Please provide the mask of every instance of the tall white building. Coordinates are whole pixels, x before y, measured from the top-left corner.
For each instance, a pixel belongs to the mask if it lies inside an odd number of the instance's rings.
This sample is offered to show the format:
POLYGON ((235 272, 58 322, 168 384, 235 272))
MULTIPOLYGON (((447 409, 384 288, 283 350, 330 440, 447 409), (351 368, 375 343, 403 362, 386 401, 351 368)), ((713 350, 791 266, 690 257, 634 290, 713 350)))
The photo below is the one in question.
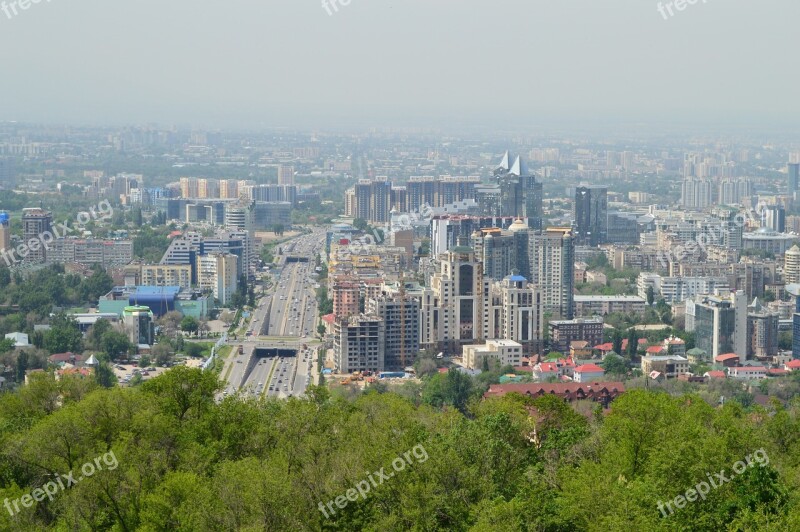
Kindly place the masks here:
POLYGON ((712 193, 712 182, 706 179, 700 179, 692 177, 686 177, 682 184, 682 197, 681 202, 684 207, 688 209, 704 209, 712 205, 713 200, 712 193))
POLYGON ((423 335, 431 344, 440 345, 447 350, 456 351, 460 345, 471 343, 488 338, 488 310, 490 299, 490 281, 484 278, 482 263, 477 260, 473 249, 465 246, 455 246, 447 254, 440 256, 440 270, 430 277, 430 291, 423 296, 423 335))
POLYGON ((519 275, 512 274, 500 282, 496 283, 492 286, 492 305, 488 315, 490 333, 491 337, 514 341, 537 351, 544 337, 544 317, 542 291, 535 285, 529 284, 525 278, 519 275))
POLYGON ((795 245, 785 253, 784 262, 784 280, 785 284, 800 283, 800 247, 795 245))
POLYGON ((575 239, 570 228, 549 228, 541 233, 530 232, 529 237, 529 250, 531 282, 540 288, 545 312, 549 312, 554 318, 572 319, 574 315, 574 287, 575 239))
POLYGON ((237 288, 238 274, 238 256, 228 253, 214 253, 206 255, 199 256, 199 274, 198 283, 201 289, 208 290, 212 292, 221 305, 226 305, 230 300, 237 288))

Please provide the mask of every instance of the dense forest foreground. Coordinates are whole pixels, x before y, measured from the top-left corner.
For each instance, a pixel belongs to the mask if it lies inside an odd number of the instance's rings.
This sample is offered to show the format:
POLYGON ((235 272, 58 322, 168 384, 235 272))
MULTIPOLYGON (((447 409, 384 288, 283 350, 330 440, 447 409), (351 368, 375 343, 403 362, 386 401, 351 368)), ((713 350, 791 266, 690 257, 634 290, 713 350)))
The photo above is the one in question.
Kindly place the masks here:
POLYGON ((607 410, 584 415, 553 396, 534 399, 515 395, 470 402, 461 408, 435 408, 393 393, 370 392, 351 400, 331 396, 325 388, 311 388, 308 399, 258 402, 229 398, 216 403, 217 379, 214 374, 179 367, 138 387, 101 389, 90 379, 37 377, 17 392, 0 395, 0 530, 231 531, 375 530, 588 531, 630 530, 643 531, 800 531, 798 492, 800 473, 800 403, 745 408, 733 401, 716 408, 693 394, 675 398, 660 392, 635 390, 624 394, 607 410))

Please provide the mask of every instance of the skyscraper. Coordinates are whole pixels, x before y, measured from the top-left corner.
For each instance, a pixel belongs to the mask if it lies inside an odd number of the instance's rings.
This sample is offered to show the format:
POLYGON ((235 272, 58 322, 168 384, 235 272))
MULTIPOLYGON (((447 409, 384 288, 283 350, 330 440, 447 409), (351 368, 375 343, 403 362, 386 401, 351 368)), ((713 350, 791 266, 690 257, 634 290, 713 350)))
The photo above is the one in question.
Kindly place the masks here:
POLYGON ((739 355, 740 360, 744 360, 748 354, 747 321, 747 306, 746 295, 742 290, 725 296, 697 296, 686 301, 686 331, 695 332, 697 346, 713 357, 723 354, 732 353, 739 355))
POLYGON ((0 188, 5 187, 9 187, 13 185, 15 180, 15 176, 14 161, 9 158, 0 157, 0 188))
MULTIPOLYGON (((42 241, 42 236, 46 234, 52 235, 52 213, 39 208, 27 208, 23 210, 22 222, 24 242, 27 244, 32 241, 42 241)), ((24 260, 31 262, 44 262, 46 259, 46 250, 43 245, 37 246, 35 245, 28 248, 28 252, 24 260)))
POLYGON ((495 169, 494 176, 500 187, 500 193, 501 215, 527 219, 529 228, 541 229, 543 212, 542 197, 542 183, 537 182, 536 177, 531 174, 521 156, 517 156, 512 160, 510 152, 506 151, 500 165, 495 169))
POLYGON ((788 194, 792 197, 794 192, 800 189, 800 163, 788 163, 788 194))
POLYGON ((382 296, 368 300, 368 315, 376 316, 382 319, 384 324, 384 367, 388 370, 401 370, 413 364, 420 349, 420 303, 418 299, 407 297, 382 296))
POLYGON ((765 207, 763 212, 764 222, 763 226, 773 231, 781 233, 785 232, 786 226, 786 215, 785 208, 781 205, 770 205, 765 207))
POLYGON ((795 284, 800 283, 800 248, 796 244, 784 254, 784 282, 787 284, 795 284))
POLYGON ((595 246, 606 242, 608 238, 608 216, 607 187, 599 186, 590 186, 586 187, 578 187, 575 194, 574 215, 577 239, 580 244, 595 246))
MULTIPOLYGON (((484 319, 484 311, 489 303, 489 280, 483 276, 483 264, 476 257, 472 248, 460 245, 451 248, 439 264, 441 270, 430 277, 429 286, 433 293, 434 305, 429 307, 425 304, 426 312, 433 314, 433 340, 447 351, 456 352, 460 345, 472 343, 486 338, 488 321, 484 319)), ((424 317, 423 322, 432 322, 424 317)))
POLYGON ((289 165, 281 165, 278 170, 278 185, 295 185, 295 176, 294 178, 295 171, 294 167, 289 165))
POLYGON ((681 202, 684 207, 688 209, 704 209, 708 207, 712 204, 712 182, 706 179, 700 179, 690 176, 685 178, 682 184, 682 195, 681 202))
POLYGON ((575 240, 571 228, 548 228, 545 232, 529 233, 530 242, 529 246, 531 282, 539 285, 542 293, 542 300, 545 312, 550 312, 554 316, 569 320, 574 317, 574 268, 575 240))

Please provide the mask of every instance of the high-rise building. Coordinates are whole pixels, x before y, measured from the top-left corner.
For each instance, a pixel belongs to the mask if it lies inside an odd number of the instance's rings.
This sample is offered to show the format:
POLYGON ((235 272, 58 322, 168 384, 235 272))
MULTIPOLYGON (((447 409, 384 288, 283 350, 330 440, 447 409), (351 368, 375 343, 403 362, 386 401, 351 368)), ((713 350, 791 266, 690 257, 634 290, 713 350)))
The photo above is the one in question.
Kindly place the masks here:
POLYGON ((10 224, 9 215, 5 212, 0 212, 0 251, 10 248, 10 224))
POLYGON ((728 177, 721 180, 719 184, 718 191, 719 204, 724 205, 730 205, 741 204, 746 197, 752 196, 753 192, 753 186, 751 180, 747 178, 734 178, 728 177))
POLYGON ((713 198, 712 195, 712 182, 706 179, 700 179, 690 176, 685 178, 682 184, 682 195, 681 204, 688 209, 704 209, 712 205, 713 198))
POLYGON ((553 317, 558 317, 569 320, 574 317, 574 286, 575 240, 571 228, 548 228, 545 232, 529 234, 529 252, 531 281, 539 286, 542 292, 542 298, 545 312, 551 313, 553 317))
POLYGON ((795 245, 787 251, 784 256, 784 282, 787 284, 795 284, 800 283, 800 247, 795 245))
POLYGON ((757 297, 748 308, 747 321, 747 359, 758 358, 762 359, 771 357, 778 354, 778 345, 779 335, 778 331, 779 321, 779 315, 770 311, 760 303, 757 297))
POLYGON ((800 163, 789 163, 787 168, 788 170, 788 192, 790 196, 793 196, 793 193, 800 189, 800 163))
POLYGON ((15 170, 14 160, 10 158, 0 157, 0 188, 9 187, 13 186, 16 177, 15 170))
POLYGON ((226 180, 220 180, 219 184, 220 192, 219 198, 223 199, 235 199, 239 197, 239 193, 238 180, 228 179, 226 180))
POLYGON ((595 246, 608 242, 608 216, 607 187, 599 186, 589 186, 587 187, 578 187, 575 194, 574 215, 576 232, 575 236, 580 244, 595 246))
POLYGON ((353 214, 354 218, 369 221, 370 219, 370 213, 372 189, 372 183, 370 180, 362 179, 357 182, 354 189, 356 208, 353 214))
POLYGON ((543 203, 543 186, 529 170, 520 155, 513 158, 507 150, 499 166, 495 169, 494 176, 500 187, 500 215, 526 219, 529 227, 535 229, 542 229, 543 203))
POLYGON ((198 192, 197 197, 205 199, 210 198, 215 199, 220 197, 219 180, 202 178, 197 180, 198 192))
POLYGON ((493 286, 493 294, 497 296, 499 305, 493 305, 491 312, 496 313, 492 318, 496 328, 492 337, 518 342, 527 349, 536 352, 541 352, 541 343, 544 338, 544 316, 542 296, 541 291, 538 286, 529 284, 525 277, 516 274, 512 274, 493 286))
POLYGON ((295 185, 295 170, 294 166, 288 165, 281 165, 278 169, 278 185, 295 185))
POLYGON ((763 208, 763 222, 762 226, 779 233, 785 232, 786 228, 786 213, 785 208, 781 205, 769 205, 763 208))
POLYGON ((187 177, 180 178, 180 182, 181 198, 198 198, 199 189, 198 182, 197 178, 187 177))
POLYGON ((446 255, 441 256, 439 271, 431 276, 429 285, 433 295, 432 301, 423 302, 423 322, 434 323, 430 341, 451 352, 456 352, 459 346, 487 338, 489 321, 483 318, 490 301, 490 281, 483 276, 483 264, 476 258, 474 250, 467 246, 459 245, 450 249, 446 255))
POLYGON ((225 213, 224 224, 226 230, 241 230, 248 231, 252 230, 254 223, 254 203, 249 201, 244 201, 236 203, 229 203, 225 205, 225 213))
POLYGON ((389 370, 402 370, 414 363, 420 348, 420 303, 418 299, 400 296, 383 296, 376 298, 370 299, 367 304, 368 315, 380 317, 384 324, 384 369, 389 370))
POLYGON ((519 218, 506 231, 495 228, 485 228, 474 232, 470 243, 482 259, 484 267, 484 275, 490 279, 501 280, 515 271, 527 278, 530 274, 529 234, 532 230, 519 218))
MULTIPOLYGON (((39 208, 23 208, 22 223, 23 242, 27 244, 33 241, 41 242, 43 235, 48 234, 52 237, 52 224, 53 220, 52 213, 39 208)), ((27 254, 24 258, 25 261, 32 262, 44 262, 46 259, 46 249, 44 245, 29 245, 27 254)))
POLYGON ((297 204, 297 185, 258 185, 247 189, 247 195, 249 199, 260 202, 290 202, 293 206, 297 204))
POLYGON ((370 205, 370 215, 369 220, 373 222, 382 223, 388 223, 390 219, 392 184, 387 177, 381 177, 372 182, 371 186, 370 205))
POLYGON ((211 253, 211 254, 200 256, 199 263, 199 285, 201 289, 211 291, 222 306, 227 305, 236 291, 238 282, 238 256, 228 253, 211 253))
POLYGON ((721 354, 736 353, 742 360, 747 357, 748 349, 747 304, 745 292, 737 291, 725 296, 718 296, 706 295, 687 300, 686 305, 686 330, 695 333, 697 347, 703 350, 713 358, 721 354))
POLYGON ((369 371, 378 372, 383 371, 385 367, 385 324, 380 317, 361 314, 335 321, 333 325, 334 349, 334 358, 337 373, 348 373, 369 371))
POLYGON ((178 286, 186 290, 192 288, 192 266, 189 264, 178 264, 170 265, 160 264, 158 265, 142 265, 139 272, 140 280, 138 284, 142 286, 178 286))
POLYGON ((433 257, 447 252, 452 247, 456 246, 459 238, 469 238, 477 231, 490 228, 509 228, 515 221, 515 217, 485 216, 447 215, 434 215, 430 222, 431 232, 431 250, 433 257))
POLYGON ((333 286, 333 313, 335 319, 344 319, 360 313, 360 285, 355 279, 335 279, 333 286))

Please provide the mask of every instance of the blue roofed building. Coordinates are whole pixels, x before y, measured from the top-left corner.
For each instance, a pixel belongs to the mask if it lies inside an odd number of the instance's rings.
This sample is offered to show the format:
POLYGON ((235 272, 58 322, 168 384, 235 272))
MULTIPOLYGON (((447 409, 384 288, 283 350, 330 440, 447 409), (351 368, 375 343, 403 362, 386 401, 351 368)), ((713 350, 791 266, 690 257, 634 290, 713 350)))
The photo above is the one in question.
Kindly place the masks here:
POLYGON ((149 307, 156 319, 171 311, 177 311, 184 315, 199 318, 207 317, 209 312, 213 307, 213 296, 206 295, 199 291, 183 290, 177 286, 137 286, 133 287, 115 287, 99 300, 99 313, 114 313, 121 316, 127 306, 144 306, 149 307))

